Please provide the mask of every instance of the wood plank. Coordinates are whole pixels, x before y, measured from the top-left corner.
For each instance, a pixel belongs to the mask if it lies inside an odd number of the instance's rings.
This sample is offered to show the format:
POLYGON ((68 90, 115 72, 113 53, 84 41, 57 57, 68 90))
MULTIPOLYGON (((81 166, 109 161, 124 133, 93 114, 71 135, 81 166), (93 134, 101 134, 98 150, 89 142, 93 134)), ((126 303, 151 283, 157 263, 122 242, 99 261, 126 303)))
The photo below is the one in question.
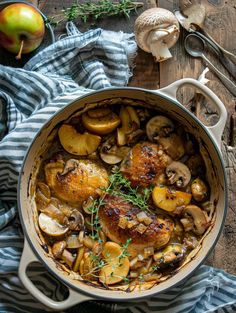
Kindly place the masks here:
MULTIPOLYGON (((229 191, 229 208, 224 228, 220 239, 213 252, 207 261, 207 264, 224 269, 232 274, 236 274, 236 269, 235 254, 228 251, 235 251, 236 237, 235 227, 236 223, 236 201, 235 197, 236 191, 236 177, 235 172, 236 164, 235 115, 236 100, 231 94, 211 72, 206 75, 210 80, 208 85, 218 96, 227 107, 228 115, 228 119, 223 138, 222 149, 225 162, 225 166, 227 171, 229 191), (229 144, 235 145, 233 148, 229 144)), ((227 49, 235 53, 235 35, 234 26, 236 18, 235 1, 230 0, 222 7, 222 1, 217 1, 211 0, 211 5, 208 6, 208 12, 204 27, 212 36, 217 41, 227 49)), ((160 64, 160 87, 166 86, 175 80, 185 77, 191 77, 197 79, 199 75, 205 67, 201 60, 191 58, 184 50, 183 44, 186 32, 181 30, 180 38, 177 44, 172 50, 173 54, 173 58, 160 64)), ((216 116, 214 108, 210 107, 206 100, 201 99, 200 104, 200 118, 208 124, 213 124, 216 120, 216 116)), ((177 96, 183 104, 188 105, 194 94, 189 88, 183 87, 177 96)), ((178 7, 179 1, 159 0, 157 4, 161 7, 166 8, 172 11, 178 7)), ((220 65, 218 61, 212 54, 207 55, 215 65, 227 75, 227 71, 220 65)))

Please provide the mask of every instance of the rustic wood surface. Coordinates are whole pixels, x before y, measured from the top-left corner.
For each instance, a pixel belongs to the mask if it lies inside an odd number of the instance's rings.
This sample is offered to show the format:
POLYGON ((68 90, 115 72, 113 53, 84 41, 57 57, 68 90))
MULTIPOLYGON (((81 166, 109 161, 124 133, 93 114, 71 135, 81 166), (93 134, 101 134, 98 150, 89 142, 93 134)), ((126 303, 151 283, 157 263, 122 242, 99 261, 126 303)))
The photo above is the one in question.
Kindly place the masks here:
MULTIPOLYGON (((214 250, 205 262, 208 264, 223 269, 232 274, 236 274, 236 168, 236 100, 217 78, 215 75, 209 72, 206 77, 210 80, 208 86, 215 92, 225 105, 228 111, 228 119, 222 140, 222 147, 228 179, 229 195, 229 203, 228 212, 224 228, 221 236, 214 250)), ((201 60, 192 58, 187 55, 184 49, 183 43, 186 33, 182 28, 179 42, 171 49, 174 58, 160 64, 154 63, 152 56, 144 52, 139 49, 135 62, 136 66, 129 85, 151 89, 157 89, 166 86, 176 80, 185 77, 191 77, 197 79, 205 67, 201 60)), ((236 30, 235 26, 236 16, 236 4, 235 0, 230 0, 226 1, 222 0, 201 0, 207 4, 207 16, 205 20, 204 29, 217 41, 228 50, 236 54, 236 30)), ((198 113, 198 117, 208 124, 213 123, 216 119, 216 115, 213 108, 208 105, 204 99, 197 103, 192 90, 184 87, 178 94, 179 100, 190 109, 194 110, 198 113)), ((75 23, 82 32, 92 28, 100 27, 105 29, 129 32, 133 32, 134 22, 138 15, 133 14, 129 20, 123 17, 113 18, 109 18, 95 23, 92 22, 84 24, 79 20, 75 23)), ((38 0, 38 6, 46 16, 52 16, 60 12, 63 7, 68 7, 74 3, 74 0, 38 0)), ((144 0, 144 6, 137 11, 139 15, 146 9, 155 5, 168 9, 172 11, 179 7, 179 0, 156 0, 144 0)), ((228 74, 215 57, 209 53, 208 56, 213 63, 227 75, 228 74)), ((65 23, 55 28, 56 40, 65 30, 65 23)), ((7 59, 0 53, 0 63, 7 63, 7 59)))

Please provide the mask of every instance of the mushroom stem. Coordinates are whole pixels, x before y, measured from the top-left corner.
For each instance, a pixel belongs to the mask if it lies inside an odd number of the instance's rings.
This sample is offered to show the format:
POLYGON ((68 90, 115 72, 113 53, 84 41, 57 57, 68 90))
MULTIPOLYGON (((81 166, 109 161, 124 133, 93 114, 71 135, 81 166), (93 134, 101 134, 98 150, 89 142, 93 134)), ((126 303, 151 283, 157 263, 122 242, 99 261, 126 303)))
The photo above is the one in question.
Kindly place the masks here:
POLYGON ((176 25, 171 25, 171 26, 165 29, 159 28, 150 32, 148 36, 147 41, 149 44, 150 49, 152 54, 155 58, 156 63, 157 62, 161 62, 166 60, 172 57, 167 44, 166 43, 167 37, 172 36, 173 36, 174 33, 178 32, 178 27, 177 29, 176 25))
POLYGON ((24 44, 24 40, 22 40, 21 43, 19 51, 16 57, 14 57, 18 60, 20 60, 22 55, 23 48, 24 44))
POLYGON ((157 62, 161 62, 166 60, 172 57, 172 55, 169 50, 167 45, 162 42, 160 42, 158 43, 153 45, 152 43, 150 46, 152 55, 155 57, 155 61, 157 62))

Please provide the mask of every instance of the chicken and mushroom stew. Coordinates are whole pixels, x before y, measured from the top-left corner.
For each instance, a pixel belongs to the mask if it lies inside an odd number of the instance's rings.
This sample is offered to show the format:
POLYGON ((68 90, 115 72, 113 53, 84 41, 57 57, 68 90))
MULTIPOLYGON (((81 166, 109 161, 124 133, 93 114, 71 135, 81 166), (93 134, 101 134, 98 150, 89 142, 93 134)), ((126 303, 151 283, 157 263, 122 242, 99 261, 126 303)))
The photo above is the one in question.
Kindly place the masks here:
POLYGON ((197 140, 174 120, 149 108, 133 104, 125 105, 125 99, 123 105, 103 106, 87 110, 75 115, 69 120, 58 126, 55 137, 45 153, 37 178, 35 198, 38 215, 37 221, 44 248, 55 260, 63 270, 77 279, 102 288, 117 289, 125 287, 127 291, 149 283, 149 287, 154 285, 171 276, 185 261, 187 257, 198 245, 202 237, 211 224, 213 205, 210 201, 210 187, 205 175, 206 171, 197 140))

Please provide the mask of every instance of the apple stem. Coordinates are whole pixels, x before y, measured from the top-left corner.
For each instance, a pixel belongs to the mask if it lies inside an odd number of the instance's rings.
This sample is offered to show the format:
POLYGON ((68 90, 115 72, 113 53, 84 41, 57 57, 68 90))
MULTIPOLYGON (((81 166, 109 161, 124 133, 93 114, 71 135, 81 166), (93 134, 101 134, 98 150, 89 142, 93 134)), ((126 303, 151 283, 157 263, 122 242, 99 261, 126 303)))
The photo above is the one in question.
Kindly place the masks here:
POLYGON ((19 51, 16 57, 17 60, 20 60, 22 55, 22 52, 24 44, 24 40, 22 40, 21 43, 19 51))

